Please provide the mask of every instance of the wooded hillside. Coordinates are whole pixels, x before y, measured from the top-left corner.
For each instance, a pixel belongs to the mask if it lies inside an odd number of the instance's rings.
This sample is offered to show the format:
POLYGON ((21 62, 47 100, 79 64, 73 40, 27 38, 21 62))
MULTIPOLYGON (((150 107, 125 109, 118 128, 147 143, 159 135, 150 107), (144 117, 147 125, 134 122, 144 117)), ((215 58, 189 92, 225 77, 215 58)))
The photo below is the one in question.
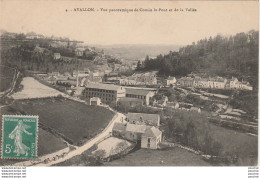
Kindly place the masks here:
POLYGON ((199 41, 190 45, 180 48, 178 52, 174 52, 170 51, 168 55, 158 55, 155 59, 151 59, 147 56, 145 61, 144 61, 142 66, 140 61, 138 67, 137 65, 137 70, 158 70, 160 75, 164 75, 167 76, 171 75, 176 76, 184 76, 192 72, 204 72, 210 75, 216 75, 229 77, 234 76, 244 79, 248 81, 255 87, 257 86, 258 66, 258 40, 259 32, 252 30, 247 33, 242 32, 237 34, 233 36, 227 37, 220 35, 206 39, 206 38, 199 41))

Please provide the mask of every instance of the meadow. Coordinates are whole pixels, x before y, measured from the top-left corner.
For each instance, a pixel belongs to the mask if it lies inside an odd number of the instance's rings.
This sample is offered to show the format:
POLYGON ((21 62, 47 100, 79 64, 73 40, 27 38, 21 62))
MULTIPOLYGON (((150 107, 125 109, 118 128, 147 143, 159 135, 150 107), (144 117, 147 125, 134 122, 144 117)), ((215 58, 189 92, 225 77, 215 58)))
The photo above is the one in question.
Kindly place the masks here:
POLYGON ((47 130, 54 133, 59 135, 71 144, 77 145, 81 145, 88 140, 92 138, 103 130, 108 124, 114 116, 114 112, 99 106, 90 106, 83 103, 78 102, 64 98, 60 97, 56 98, 53 98, 22 100, 17 101, 6 109, 11 113, 16 114, 35 115, 39 115, 39 124, 47 130))

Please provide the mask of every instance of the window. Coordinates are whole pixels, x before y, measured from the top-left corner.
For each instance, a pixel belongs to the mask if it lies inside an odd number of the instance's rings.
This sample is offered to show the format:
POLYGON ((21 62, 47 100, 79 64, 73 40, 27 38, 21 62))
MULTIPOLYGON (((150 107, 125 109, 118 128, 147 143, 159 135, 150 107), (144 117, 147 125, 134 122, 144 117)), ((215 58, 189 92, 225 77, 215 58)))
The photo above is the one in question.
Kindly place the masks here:
POLYGON ((151 138, 148 138, 147 141, 147 147, 150 148, 151 140, 151 138))

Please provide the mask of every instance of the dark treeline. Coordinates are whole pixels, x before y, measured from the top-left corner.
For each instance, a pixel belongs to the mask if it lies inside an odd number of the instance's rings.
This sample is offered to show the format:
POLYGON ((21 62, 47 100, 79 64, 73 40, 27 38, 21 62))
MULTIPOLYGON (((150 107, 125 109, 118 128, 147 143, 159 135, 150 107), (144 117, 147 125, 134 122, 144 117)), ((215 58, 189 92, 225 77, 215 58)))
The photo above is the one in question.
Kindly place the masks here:
POLYGON ((239 33, 234 36, 226 37, 219 35, 213 38, 211 37, 208 39, 203 39, 197 42, 187 46, 180 48, 178 52, 174 52, 170 51, 168 55, 159 55, 154 59, 149 59, 148 55, 142 65, 139 61, 136 69, 141 71, 158 70, 160 75, 169 76, 169 75, 178 76, 184 76, 192 72, 204 72, 210 75, 216 75, 229 77, 234 76, 247 80, 255 86, 257 85, 258 63, 258 40, 259 32, 252 30, 247 33, 239 33))

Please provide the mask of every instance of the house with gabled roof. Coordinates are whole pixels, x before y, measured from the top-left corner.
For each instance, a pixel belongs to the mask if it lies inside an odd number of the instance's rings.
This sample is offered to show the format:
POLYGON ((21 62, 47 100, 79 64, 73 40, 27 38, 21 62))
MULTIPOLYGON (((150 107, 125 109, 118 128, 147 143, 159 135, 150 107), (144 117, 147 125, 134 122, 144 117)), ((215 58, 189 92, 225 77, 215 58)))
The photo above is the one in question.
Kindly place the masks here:
POLYGON ((118 107, 123 107, 130 108, 139 107, 143 105, 143 100, 135 98, 122 97, 124 98, 120 98, 118 102, 118 107))
POLYGON ((141 148, 145 148, 156 149, 159 147, 159 143, 161 142, 162 137, 162 133, 158 128, 154 127, 149 127, 149 129, 148 127, 143 135, 142 133, 141 142, 141 148))
POLYGON ((159 114, 155 114, 139 113, 131 113, 129 112, 126 116, 126 120, 131 124, 141 125, 145 125, 159 127, 160 125, 160 116, 159 114))
POLYGON ((143 100, 143 102, 145 105, 149 105, 150 103, 150 98, 154 96, 155 92, 148 90, 144 89, 130 88, 126 88, 126 97, 133 98, 137 98, 143 100))
POLYGON ((190 111, 195 111, 199 113, 201 113, 201 109, 197 107, 192 107, 191 106, 190 111))
POLYGON ((166 80, 166 84, 167 86, 174 85, 175 85, 177 81, 175 77, 173 77, 169 76, 166 80))
POLYGON ((124 137, 126 130, 126 124, 117 122, 115 123, 114 124, 114 125, 112 129, 112 135, 116 137, 124 137))
POLYGON ((144 134, 146 130, 147 126, 145 125, 141 125, 129 124, 129 122, 126 126, 125 138, 128 140, 136 142, 141 141, 141 137, 143 133, 144 134))
POLYGON ((170 107, 174 109, 178 109, 179 107, 179 103, 176 101, 172 101, 174 102, 169 102, 167 103, 167 107, 170 107))
POLYGON ((94 98, 90 98, 90 105, 94 105, 99 106, 101 103, 101 99, 98 97, 92 97, 94 98))
POLYGON ((160 106, 165 107, 167 105, 168 101, 168 97, 167 96, 163 96, 162 98, 158 100, 154 100, 153 105, 156 106, 160 106))
POLYGON ((153 126, 141 125, 132 124, 128 123, 127 124, 123 123, 115 123, 112 129, 112 136, 121 138, 137 143, 141 143, 141 148, 144 148, 155 149, 159 148, 159 143, 161 142, 162 138, 162 132, 157 128, 153 126))
POLYGON ((61 57, 60 53, 54 53, 53 56, 54 59, 57 60, 61 58, 61 57))
POLYGON ((81 47, 80 48, 76 48, 75 51, 76 56, 83 56, 84 52, 86 49, 81 47))

